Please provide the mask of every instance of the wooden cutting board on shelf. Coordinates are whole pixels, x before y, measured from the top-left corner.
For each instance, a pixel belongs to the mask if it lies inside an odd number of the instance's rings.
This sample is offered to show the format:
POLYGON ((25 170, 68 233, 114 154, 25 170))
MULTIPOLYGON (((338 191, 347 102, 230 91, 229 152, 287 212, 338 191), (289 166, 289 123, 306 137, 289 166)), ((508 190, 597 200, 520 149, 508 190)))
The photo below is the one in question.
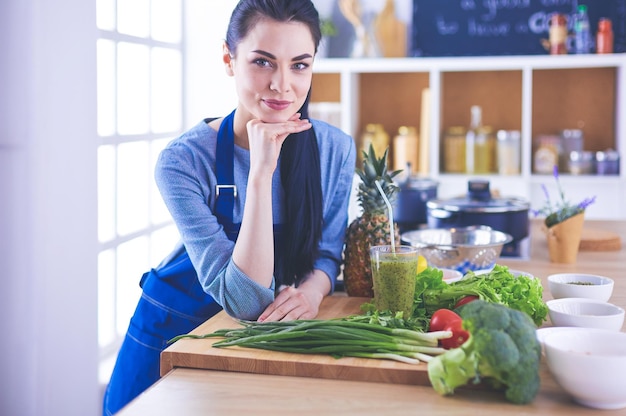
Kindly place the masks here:
POLYGON ((617 251, 621 250, 621 240, 618 234, 611 231, 601 229, 584 227, 582 233, 579 249, 582 251, 617 251))
MULTIPOLYGON (((229 348, 213 348, 212 343, 222 338, 181 339, 161 353, 161 375, 165 375, 175 367, 180 367, 265 374, 336 379, 430 386, 426 363, 409 364, 388 360, 345 357, 337 359, 327 355, 287 353, 235 347, 229 348)), ((360 305, 370 299, 337 295, 325 298, 320 307, 319 319, 342 317, 360 313, 360 305)), ((218 329, 237 328, 239 324, 222 311, 194 330, 192 334, 204 334, 211 333, 218 329)))
POLYGON ((375 21, 375 31, 381 52, 383 57, 406 57, 407 51, 407 32, 406 25, 396 17, 395 10, 394 0, 387 0, 383 9, 377 17, 375 21))

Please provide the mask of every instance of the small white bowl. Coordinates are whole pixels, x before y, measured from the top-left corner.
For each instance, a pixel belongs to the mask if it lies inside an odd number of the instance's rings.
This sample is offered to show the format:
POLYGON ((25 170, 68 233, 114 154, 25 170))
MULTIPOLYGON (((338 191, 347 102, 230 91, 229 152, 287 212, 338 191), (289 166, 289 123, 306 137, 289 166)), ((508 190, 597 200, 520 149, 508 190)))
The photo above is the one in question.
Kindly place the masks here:
POLYGON ((534 280, 535 276, 530 273, 524 271, 512 269, 509 269, 509 271, 513 276, 517 277, 524 276, 534 280))
POLYGON ((446 283, 450 283, 458 281, 462 279, 463 278, 463 274, 461 272, 454 269, 440 269, 443 273, 443 279, 446 283))
POLYGON ((625 312, 622 308, 612 304, 593 299, 579 298, 563 298, 550 300, 546 302, 549 311, 549 315, 553 325, 561 327, 576 327, 595 328, 616 331, 620 331, 624 322, 625 312))
POLYGON ((551 293, 553 298, 557 299, 562 298, 589 298, 607 302, 611 296, 614 286, 614 281, 610 278, 598 275, 574 273, 562 273, 548 276, 548 288, 551 293))
POLYGON ((626 333, 598 329, 582 328, 556 328, 538 337, 543 347, 549 370, 558 384, 579 403, 590 408, 603 409, 618 409, 626 407, 626 339, 626 333))

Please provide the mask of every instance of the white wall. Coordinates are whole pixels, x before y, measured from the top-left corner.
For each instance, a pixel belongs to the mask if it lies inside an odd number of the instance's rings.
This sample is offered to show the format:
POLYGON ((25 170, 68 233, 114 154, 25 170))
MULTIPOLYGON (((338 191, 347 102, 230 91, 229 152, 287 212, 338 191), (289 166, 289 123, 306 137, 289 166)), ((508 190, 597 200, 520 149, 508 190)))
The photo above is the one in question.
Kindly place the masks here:
POLYGON ((0 333, 3 339, 0 345, 0 415, 95 415, 101 413, 97 379, 97 351, 96 198, 95 1, 73 0, 1 0, 0 9, 0 57, 0 213, 0 333))
POLYGON ((185 0, 185 7, 185 81, 185 126, 188 128, 200 122, 203 118, 225 116, 237 106, 237 99, 233 79, 227 76, 222 61, 222 48, 230 15, 237 2, 236 0, 222 0, 218 2, 203 0, 185 0))

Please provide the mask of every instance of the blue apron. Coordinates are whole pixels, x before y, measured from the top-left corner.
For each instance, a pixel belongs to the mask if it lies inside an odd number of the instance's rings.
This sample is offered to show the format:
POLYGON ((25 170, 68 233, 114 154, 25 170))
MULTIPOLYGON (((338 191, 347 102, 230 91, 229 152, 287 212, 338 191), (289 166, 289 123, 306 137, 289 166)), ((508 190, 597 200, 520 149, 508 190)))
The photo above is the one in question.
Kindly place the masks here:
MULTIPOLYGON (((167 341, 175 336, 189 332, 221 310, 221 306, 209 295, 205 293, 198 280, 196 272, 183 246, 178 252, 174 253, 160 265, 141 276, 140 286, 143 290, 118 356, 104 399, 103 414, 107 416, 113 414, 119 410, 160 378, 160 354, 167 346, 167 341)), ((233 112, 222 121, 218 134, 216 153, 216 176, 217 180, 215 214, 230 240, 235 241, 238 235, 240 224, 233 224, 232 219, 234 200, 238 194, 234 182, 234 153, 233 112)), ((278 226, 275 226, 275 245, 278 238, 277 232, 278 226)))

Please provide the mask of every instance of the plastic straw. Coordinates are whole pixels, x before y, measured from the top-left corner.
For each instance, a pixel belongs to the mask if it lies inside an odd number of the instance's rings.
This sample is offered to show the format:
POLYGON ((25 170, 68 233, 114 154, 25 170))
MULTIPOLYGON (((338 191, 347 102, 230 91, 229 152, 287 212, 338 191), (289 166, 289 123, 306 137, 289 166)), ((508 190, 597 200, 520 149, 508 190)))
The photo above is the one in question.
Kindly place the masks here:
POLYGON ((394 220, 392 206, 382 188, 378 181, 374 181, 384 201, 387 206, 390 232, 391 240, 392 253, 395 253, 395 241, 394 224, 394 220))

